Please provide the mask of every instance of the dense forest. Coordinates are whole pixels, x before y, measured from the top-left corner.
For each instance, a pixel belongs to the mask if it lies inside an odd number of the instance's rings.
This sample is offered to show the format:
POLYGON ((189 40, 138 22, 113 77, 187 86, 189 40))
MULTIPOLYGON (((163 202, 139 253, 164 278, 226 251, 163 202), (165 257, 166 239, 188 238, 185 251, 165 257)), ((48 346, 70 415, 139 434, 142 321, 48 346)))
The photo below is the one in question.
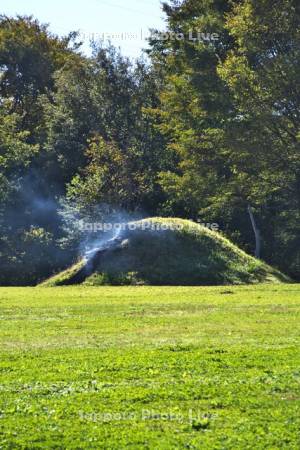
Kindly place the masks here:
POLYGON ((250 254, 254 254, 300 281, 300 155, 300 3, 296 0, 174 0, 163 5, 167 26, 166 34, 152 33, 147 54, 135 62, 123 57, 116 48, 92 41, 92 56, 83 55, 79 34, 74 32, 62 38, 54 35, 34 17, 0 17, 0 285, 33 285, 67 266, 78 257, 80 250, 94 236, 78 226, 79 222, 117 221, 149 216, 178 217, 218 224, 221 232, 250 254))

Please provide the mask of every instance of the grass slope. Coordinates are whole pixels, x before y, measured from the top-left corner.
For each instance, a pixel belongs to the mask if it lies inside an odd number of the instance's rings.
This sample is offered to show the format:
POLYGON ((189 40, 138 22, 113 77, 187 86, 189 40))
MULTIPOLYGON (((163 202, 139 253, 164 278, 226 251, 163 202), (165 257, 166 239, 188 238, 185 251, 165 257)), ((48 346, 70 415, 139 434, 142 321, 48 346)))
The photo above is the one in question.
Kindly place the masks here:
POLYGON ((300 314, 300 286, 279 284, 236 287, 153 287, 89 288, 81 286, 51 289, 31 288, 0 288, 0 313, 2 325, 0 331, 0 448, 9 449, 197 449, 299 449, 300 410, 300 354, 299 350, 300 314))
MULTIPOLYGON (((103 255, 94 273, 83 282, 88 285, 126 285, 135 284, 158 285, 217 285, 289 281, 287 277, 276 270, 248 255, 221 235, 193 222, 180 219, 153 218, 131 223, 136 226, 134 230, 127 229, 122 236, 127 243, 123 248, 111 251, 103 255), (164 231, 157 229, 162 226, 166 227, 164 231)), ((67 270, 46 281, 43 285, 52 286, 72 284, 72 277, 82 269, 85 262, 81 261, 67 270)))

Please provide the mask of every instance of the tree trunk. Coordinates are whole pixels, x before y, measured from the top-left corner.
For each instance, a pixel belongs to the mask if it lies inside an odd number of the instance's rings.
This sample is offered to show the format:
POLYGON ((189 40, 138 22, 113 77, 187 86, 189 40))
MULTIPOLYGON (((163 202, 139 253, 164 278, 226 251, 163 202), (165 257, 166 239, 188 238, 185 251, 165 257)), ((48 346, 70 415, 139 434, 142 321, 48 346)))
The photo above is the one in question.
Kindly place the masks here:
POLYGON ((259 259, 260 259, 261 247, 261 239, 260 232, 256 225, 255 219, 252 210, 250 203, 248 206, 248 211, 250 218, 251 222, 255 237, 255 257, 259 259))

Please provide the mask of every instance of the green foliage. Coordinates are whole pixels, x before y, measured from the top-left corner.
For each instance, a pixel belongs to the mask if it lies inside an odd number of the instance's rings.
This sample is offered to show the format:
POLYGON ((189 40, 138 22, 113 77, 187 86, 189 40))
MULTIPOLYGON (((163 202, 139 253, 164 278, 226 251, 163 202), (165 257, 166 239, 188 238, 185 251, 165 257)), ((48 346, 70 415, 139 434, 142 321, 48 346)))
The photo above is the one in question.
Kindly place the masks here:
MULTIPOLYGON (((49 135, 52 136, 52 126, 55 133, 55 143, 52 137, 49 146, 54 149, 57 141, 61 149, 59 159, 67 164, 68 176, 70 175, 70 158, 78 172, 67 186, 67 197, 80 207, 84 204, 86 208, 94 204, 104 203, 113 207, 124 208, 128 211, 143 209, 155 211, 164 198, 158 182, 158 172, 169 165, 169 161, 164 152, 164 139, 155 127, 155 119, 145 112, 158 105, 158 81, 155 77, 155 71, 147 67, 143 61, 138 61, 135 67, 126 59, 121 57, 113 48, 104 49, 96 46, 94 57, 88 66, 91 73, 86 90, 81 98, 81 89, 83 74, 77 79, 78 88, 75 95, 68 93, 70 82, 69 76, 66 77, 61 94, 63 98, 57 97, 58 104, 50 112, 49 123, 51 127, 49 135), (70 96, 77 100, 78 94, 84 103, 84 108, 80 103, 76 111, 72 102, 72 119, 62 121, 60 115, 55 120, 55 109, 63 107, 64 115, 70 108, 69 102, 70 96), (66 132, 65 123, 68 127, 70 123, 76 134, 74 139, 60 141, 66 132), (82 145, 75 154, 86 156, 79 164, 70 154, 78 144, 82 145), (83 112, 84 125, 78 122, 83 112), (56 125, 57 120, 65 125, 56 125), (55 121, 53 126, 53 116, 55 121)), ((61 88, 59 83, 59 93, 61 88)))
POLYGON ((13 100, 13 110, 17 112, 25 115, 26 126, 31 129, 39 124, 39 115, 41 111, 36 101, 39 95, 45 93, 50 93, 54 87, 54 82, 53 75, 55 71, 62 67, 67 60, 76 58, 74 52, 78 46, 74 43, 76 35, 71 33, 68 37, 61 39, 51 34, 45 25, 40 24, 39 22, 31 17, 20 17, 12 18, 4 16, 0 16, 0 69, 1 73, 0 86, 0 94, 2 98, 7 98, 13 100))
POLYGON ((161 94, 161 104, 156 112, 161 119, 160 131, 168 136, 168 149, 178 155, 178 162, 170 171, 160 173, 160 183, 168 199, 165 205, 166 212, 195 218, 199 217, 219 223, 222 229, 247 251, 253 249, 251 225, 246 210, 248 204, 252 205, 263 237, 263 258, 283 268, 289 258, 289 273, 297 277, 299 272, 299 198, 299 108, 299 4, 292 0, 272 1, 213 2, 184 0, 179 6, 176 1, 172 7, 165 7, 168 17, 168 27, 171 32, 187 32, 196 28, 204 33, 213 31, 219 35, 217 40, 201 43, 186 39, 178 41, 172 40, 161 43, 153 42, 152 56, 156 64, 167 64, 166 81, 161 94))
POLYGON ((57 245, 58 223, 52 208, 47 220, 45 220, 47 203, 54 203, 54 196, 57 191, 51 181, 49 166, 44 150, 44 119, 43 106, 41 101, 42 95, 51 98, 54 88, 54 73, 68 62, 78 60, 79 56, 76 52, 77 46, 74 42, 75 33, 65 38, 59 38, 51 34, 47 28, 31 17, 23 17, 9 18, 1 15, 0 20, 0 194, 0 262, 1 269, 0 284, 34 284, 56 267, 64 267, 63 258, 57 245), (44 230, 39 235, 35 230, 44 230))
POLYGON ((298 285, 260 285, 227 288, 165 287, 81 288, 0 288, 0 315, 5 318, 5 325, 0 330, 0 412, 0 446, 5 448, 132 449, 151 448, 164 449, 177 448, 208 449, 216 448, 237 449, 299 449, 299 336, 300 290, 298 285))
POLYGON ((74 177, 68 188, 67 196, 71 200, 74 198, 79 205, 87 205, 95 203, 106 203, 129 209, 136 204, 136 197, 140 194, 138 188, 138 181, 141 174, 134 170, 133 161, 134 152, 124 154, 114 143, 106 142, 100 137, 93 137, 86 152, 89 162, 85 169, 85 173, 83 179, 78 176, 74 177))
POLYGON ((230 127, 232 145, 236 156, 234 156, 236 171, 244 177, 244 182, 237 181, 241 185, 246 185, 248 200, 261 209, 261 225, 265 232, 266 249, 265 257, 278 263, 293 255, 289 270, 297 276, 299 272, 299 216, 300 206, 299 119, 300 102, 299 97, 299 79, 298 75, 300 66, 299 36, 300 10, 297 2, 286 0, 275 2, 265 0, 259 3, 248 0, 235 6, 231 14, 227 17, 226 28, 236 42, 234 49, 230 51, 218 70, 222 78, 230 89, 239 120, 239 124, 230 127), (237 154, 237 149, 242 150, 242 155, 237 154), (282 217, 288 218, 284 224, 282 217))
POLYGON ((2 202, 6 200, 10 191, 13 189, 17 179, 24 168, 28 166, 31 160, 36 154, 38 151, 38 145, 31 145, 26 142, 29 134, 27 131, 23 131, 20 125, 21 117, 15 113, 13 114, 9 114, 10 108, 9 102, 5 102, 0 107, 0 199, 2 202))

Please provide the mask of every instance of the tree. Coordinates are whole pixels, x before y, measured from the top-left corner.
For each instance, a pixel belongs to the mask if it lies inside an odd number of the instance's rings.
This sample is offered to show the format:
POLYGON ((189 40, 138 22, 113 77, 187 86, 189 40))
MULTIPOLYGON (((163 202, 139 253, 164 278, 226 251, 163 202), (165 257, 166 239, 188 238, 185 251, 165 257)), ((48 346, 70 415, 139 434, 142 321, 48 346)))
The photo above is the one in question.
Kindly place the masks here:
POLYGON ((8 113, 10 110, 10 102, 6 101, 0 105, 0 196, 1 206, 6 201, 7 201, 11 192, 17 183, 23 171, 30 163, 33 157, 37 154, 39 149, 38 145, 32 145, 27 143, 27 139, 29 135, 28 131, 23 131, 20 125, 21 121, 21 117, 15 113, 8 113))
POLYGON ((54 81, 53 74, 68 61, 77 58, 75 51, 79 45, 75 43, 76 33, 70 33, 66 38, 59 38, 49 32, 47 25, 43 25, 31 17, 19 16, 12 18, 1 15, 0 20, 0 97, 12 100, 12 111, 19 113, 22 117, 24 128, 32 130, 38 126, 41 113, 37 100, 40 94, 50 94, 54 88, 54 81))
POLYGON ((74 42, 76 35, 72 34, 65 38, 59 38, 51 34, 45 25, 42 25, 31 17, 23 17, 11 18, 1 15, 0 20, 0 193, 0 255, 2 271, 1 283, 33 283, 53 267, 53 261, 58 259, 58 249, 54 248, 58 224, 54 207, 50 207, 51 213, 47 214, 47 204, 56 203, 48 197, 55 195, 47 183, 48 174, 42 164, 45 160, 44 143, 44 116, 41 95, 47 96, 50 102, 54 88, 54 73, 68 62, 77 60, 81 57, 76 52, 77 46, 74 42), (42 263, 42 255, 46 256, 42 263))
POLYGON ((233 149, 242 149, 243 157, 234 157, 238 173, 244 173, 247 180, 250 202, 260 210, 260 221, 264 231, 265 255, 271 262, 281 265, 283 260, 292 256, 290 270, 292 275, 299 276, 300 271, 299 260, 300 229, 298 223, 300 207, 300 160, 299 156, 300 118, 300 85, 299 80, 300 58, 300 38, 299 34, 300 16, 300 5, 294 0, 260 1, 247 0, 236 3, 231 14, 227 17, 226 28, 235 41, 235 45, 218 69, 220 75, 230 89, 236 110, 236 121, 230 127, 231 137, 230 143, 233 149), (287 220, 284 224, 282 216, 287 220))
POLYGON ((299 229, 296 221, 299 216, 299 77, 299 4, 291 0, 257 2, 249 0, 229 2, 223 1, 186 0, 180 3, 175 1, 164 7, 168 17, 168 31, 182 34, 186 38, 178 40, 153 41, 152 57, 157 64, 166 64, 166 83, 161 95, 161 105, 157 112, 161 119, 160 131, 168 137, 168 150, 178 155, 178 164, 170 171, 161 173, 161 184, 168 198, 166 209, 177 215, 205 218, 219 223, 224 232, 247 250, 252 252, 254 240, 251 223, 260 229, 263 241, 262 256, 287 271, 285 259, 292 253, 289 269, 292 275, 299 276, 299 229), (188 40, 188 32, 196 28, 205 34, 210 32, 217 33, 218 39, 201 42, 188 40), (254 212, 249 221, 248 211, 254 212), (283 216, 287 221, 283 225, 283 216))
MULTIPOLYGON (((164 168, 168 167, 168 161, 164 152, 165 146, 164 139, 155 125, 155 119, 146 112, 158 106, 158 86, 160 82, 154 71, 141 60, 134 67, 128 60, 123 58, 111 48, 105 50, 99 47, 89 63, 93 75, 90 80, 88 92, 83 98, 88 100, 90 122, 80 128, 77 121, 81 116, 77 109, 72 112, 74 120, 70 124, 76 124, 75 130, 80 129, 81 139, 75 138, 76 142, 86 146, 84 154, 87 160, 87 165, 74 164, 79 169, 68 188, 68 198, 88 207, 92 204, 110 204, 112 208, 120 208, 129 211, 139 210, 145 212, 154 213, 162 200, 162 191, 158 182, 158 173, 164 168)), ((74 147, 65 144, 61 146, 65 154, 74 147)), ((66 97, 67 101, 77 98, 77 94, 66 97)), ((64 106, 63 111, 69 111, 64 106)), ((65 159, 69 161, 70 155, 65 159)))

